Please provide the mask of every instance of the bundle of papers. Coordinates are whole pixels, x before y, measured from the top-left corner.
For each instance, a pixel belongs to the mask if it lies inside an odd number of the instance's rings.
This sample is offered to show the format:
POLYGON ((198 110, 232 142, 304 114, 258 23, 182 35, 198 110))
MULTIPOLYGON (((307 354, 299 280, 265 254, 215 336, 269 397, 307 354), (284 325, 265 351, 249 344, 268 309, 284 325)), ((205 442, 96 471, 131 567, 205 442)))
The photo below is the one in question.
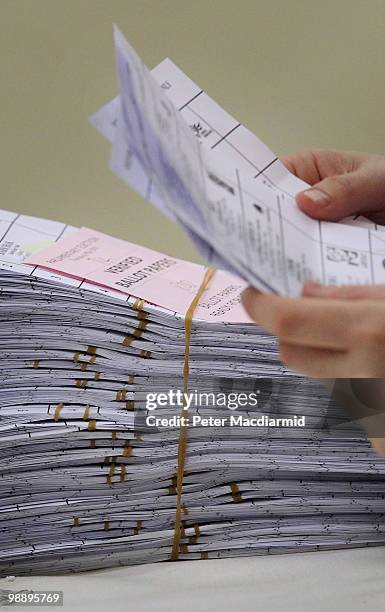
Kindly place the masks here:
MULTIPOLYGON (((0 211, 0 570, 2 574, 60 573, 112 566, 170 560, 175 527, 176 487, 181 410, 178 394, 183 388, 186 312, 201 282, 205 268, 86 229, 78 230, 61 223, 0 211)), ((182 529, 178 559, 201 559, 385 544, 385 461, 374 454, 365 436, 348 421, 320 383, 293 375, 280 364, 275 341, 251 323, 241 308, 238 297, 245 283, 225 272, 216 272, 195 313, 191 335, 187 443, 182 494, 182 529)))
POLYGON ((91 118, 92 123, 112 142, 111 167, 122 179, 184 228, 204 257, 213 265, 233 272, 262 291, 280 293, 294 296, 300 294, 305 280, 329 284, 368 284, 385 282, 385 229, 363 218, 347 219, 341 224, 317 221, 306 216, 296 207, 294 196, 308 185, 290 174, 272 151, 252 133, 226 112, 169 60, 162 62, 151 74, 121 33, 115 27, 115 42, 119 95, 91 118))

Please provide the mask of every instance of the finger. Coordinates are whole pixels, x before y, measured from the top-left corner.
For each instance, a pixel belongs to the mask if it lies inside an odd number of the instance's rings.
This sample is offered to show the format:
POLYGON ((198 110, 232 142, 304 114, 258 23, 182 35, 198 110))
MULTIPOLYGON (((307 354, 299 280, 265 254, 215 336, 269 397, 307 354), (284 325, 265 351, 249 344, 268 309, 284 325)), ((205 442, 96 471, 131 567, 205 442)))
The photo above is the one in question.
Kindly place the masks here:
POLYGON ((319 378, 329 378, 333 377, 342 378, 349 376, 346 369, 347 361, 347 351, 336 351, 329 349, 317 348, 301 346, 280 342, 280 355, 282 362, 291 369, 310 377, 319 378))
POLYGON ((365 214, 366 218, 370 220, 374 223, 378 225, 385 225, 385 205, 383 210, 369 212, 365 214))
POLYGON ((381 299, 385 300, 385 284, 381 285, 357 285, 335 286, 326 286, 315 283, 305 283, 302 294, 304 297, 327 298, 340 299, 344 300, 347 299, 369 299, 381 299))
POLYGON ((312 185, 328 177, 350 172, 357 168, 367 157, 367 155, 349 151, 341 151, 321 149, 307 149, 285 156, 281 158, 282 163, 295 175, 312 185))
POLYGON ((349 372, 347 376, 352 378, 383 379, 385 376, 385 337, 384 326, 382 330, 376 326, 371 329, 369 324, 363 327, 361 334, 358 334, 356 342, 353 343, 352 348, 349 354, 349 372))
POLYGON ((311 377, 320 378, 378 378, 382 379, 385 375, 385 344, 382 342, 378 344, 370 339, 366 339, 370 341, 361 345, 355 344, 352 350, 344 351, 297 345, 280 341, 280 352, 281 360, 290 368, 311 377))
POLYGON ((370 440, 372 445, 378 454, 385 456, 385 439, 383 438, 373 438, 371 439, 370 440))
POLYGON ((304 150, 294 154, 285 156, 281 158, 281 161, 286 167, 293 174, 304 181, 312 185, 320 181, 322 177, 319 173, 315 152, 311 150, 304 150))
POLYGON ((383 161, 378 161, 369 167, 364 165, 355 171, 328 177, 317 183, 309 189, 297 194, 296 199, 299 208, 311 217, 325 220, 336 221, 353 214, 383 210, 385 206, 385 157, 383 161))
POLYGON ((278 337, 283 341, 298 345, 344 350, 350 346, 357 318, 362 318, 361 303, 355 305, 342 300, 334 300, 326 301, 321 299, 303 298, 295 299, 266 294, 260 294, 249 288, 242 295, 242 302, 250 317, 272 334, 278 337))

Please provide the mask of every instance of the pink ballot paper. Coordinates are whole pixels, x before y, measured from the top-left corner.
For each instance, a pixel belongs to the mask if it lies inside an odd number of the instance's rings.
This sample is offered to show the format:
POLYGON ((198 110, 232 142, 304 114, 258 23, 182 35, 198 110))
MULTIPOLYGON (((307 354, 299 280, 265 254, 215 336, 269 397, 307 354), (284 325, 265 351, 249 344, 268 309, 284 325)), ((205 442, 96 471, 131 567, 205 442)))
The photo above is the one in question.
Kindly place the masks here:
MULTIPOLYGON (((73 278, 82 280, 136 297, 170 310, 184 316, 203 279, 205 268, 201 265, 171 257, 147 248, 112 237, 100 232, 86 228, 82 228, 68 237, 39 252, 30 255, 23 263, 32 264, 73 278)), ((251 323, 240 302, 240 294, 246 285, 244 281, 226 272, 218 270, 202 297, 196 311, 194 318, 212 321, 234 323, 251 323)))

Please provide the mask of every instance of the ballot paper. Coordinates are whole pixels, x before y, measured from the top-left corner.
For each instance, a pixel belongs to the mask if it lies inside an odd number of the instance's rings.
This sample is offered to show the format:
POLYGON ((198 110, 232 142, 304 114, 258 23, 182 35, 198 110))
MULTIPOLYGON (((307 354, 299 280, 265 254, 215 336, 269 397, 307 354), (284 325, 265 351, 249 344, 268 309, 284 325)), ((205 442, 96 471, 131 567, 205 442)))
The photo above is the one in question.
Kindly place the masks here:
MULTIPOLYGON (((155 251, 84 227, 56 244, 31 255, 24 261, 67 276, 82 283, 87 282, 128 295, 135 296, 184 316, 202 281, 204 270, 202 265, 167 256, 155 251)), ((195 314, 196 319, 234 323, 252 323, 240 303, 240 293, 247 286, 241 279, 223 271, 217 271, 204 296, 197 307, 195 314)))
MULTIPOLYGON (((175 400, 183 386, 186 308, 203 276, 205 268, 87 229, 79 230, 63 223, 0 210, 0 575, 56 574, 115 566, 170 561, 175 528, 176 484, 181 407, 175 400)), ((182 526, 179 560, 287 553, 337 548, 381 545, 385 544, 385 459, 375 455, 364 433, 351 423, 319 382, 295 375, 280 363, 275 339, 248 321, 238 305, 242 281, 219 271, 217 282, 204 293, 191 333, 187 446, 182 492, 182 526)))
POLYGON ((330 284, 368 284, 385 282, 385 229, 362 218, 356 220, 348 219, 343 223, 322 222, 309 218, 295 206, 294 196, 308 185, 290 174, 268 147, 215 103, 212 99, 167 59, 151 73, 116 27, 114 33, 120 95, 90 119, 106 137, 112 140, 111 167, 124 180, 166 214, 184 227, 203 256, 213 265, 229 270, 261 290, 295 296, 299 295, 306 280, 330 284))

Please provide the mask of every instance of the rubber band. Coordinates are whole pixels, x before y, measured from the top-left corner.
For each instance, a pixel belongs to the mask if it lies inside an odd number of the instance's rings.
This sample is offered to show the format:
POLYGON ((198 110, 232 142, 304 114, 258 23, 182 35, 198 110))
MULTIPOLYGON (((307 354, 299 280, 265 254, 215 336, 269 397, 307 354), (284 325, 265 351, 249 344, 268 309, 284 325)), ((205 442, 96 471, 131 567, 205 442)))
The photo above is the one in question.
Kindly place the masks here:
POLYGON ((108 475, 107 476, 107 483, 111 485, 112 483, 112 479, 114 475, 115 471, 115 465, 116 457, 112 457, 111 459, 111 463, 108 475))
POLYGON ((64 404, 63 403, 59 403, 55 408, 54 417, 53 417, 55 422, 59 421, 60 417, 60 413, 63 408, 64 404))
POLYGON ((179 552, 182 554, 188 554, 188 545, 186 544, 180 544, 179 547, 179 552))
MULTIPOLYGON (((187 438, 187 428, 186 419, 181 419, 181 425, 179 435, 178 450, 177 473, 176 472, 177 480, 176 489, 177 499, 174 534, 172 547, 171 560, 175 561, 178 560, 179 554, 181 534, 181 519, 182 507, 185 514, 188 514, 187 509, 182 503, 182 492, 185 462, 187 438)), ((189 355, 193 316, 200 299, 213 277, 215 272, 215 268, 208 268, 205 273, 203 280, 186 313, 185 320, 185 350, 183 372, 184 386, 183 405, 181 411, 181 416, 186 415, 186 410, 187 406, 185 398, 187 398, 189 377, 189 355)))
POLYGON ((130 457, 132 453, 132 448, 129 442, 130 441, 126 441, 124 447, 122 455, 125 457, 130 457))
POLYGON ((127 389, 123 389, 121 392, 121 401, 126 401, 127 389))
POLYGON ((175 495, 176 493, 176 481, 177 483, 176 475, 174 475, 171 480, 171 484, 168 488, 169 495, 175 495))
POLYGON ((134 340, 140 338, 142 335, 145 329, 147 324, 147 319, 142 319, 144 320, 140 320, 140 322, 138 326, 133 330, 132 334, 127 335, 124 339, 122 343, 125 346, 130 346, 134 340))
POLYGON ((200 531, 199 526, 198 524, 194 524, 194 527, 195 535, 189 537, 189 545, 194 544, 196 544, 198 539, 200 535, 200 531))
POLYGON ((141 311, 142 311, 144 306, 145 302, 143 299, 137 298, 136 299, 134 302, 132 307, 136 310, 141 311))
POLYGON ((96 429, 96 420, 92 419, 88 422, 88 430, 91 431, 95 431, 96 429))
POLYGON ((83 388, 85 389, 87 387, 88 381, 87 379, 76 379, 76 387, 79 388, 83 388))
POLYGON ((232 497, 235 502, 238 503, 242 501, 241 493, 240 493, 238 485, 234 482, 233 482, 228 486, 230 486, 232 497))
POLYGON ((126 473, 126 467, 124 463, 121 463, 120 465, 121 469, 120 476, 120 480, 122 483, 125 479, 126 473))

